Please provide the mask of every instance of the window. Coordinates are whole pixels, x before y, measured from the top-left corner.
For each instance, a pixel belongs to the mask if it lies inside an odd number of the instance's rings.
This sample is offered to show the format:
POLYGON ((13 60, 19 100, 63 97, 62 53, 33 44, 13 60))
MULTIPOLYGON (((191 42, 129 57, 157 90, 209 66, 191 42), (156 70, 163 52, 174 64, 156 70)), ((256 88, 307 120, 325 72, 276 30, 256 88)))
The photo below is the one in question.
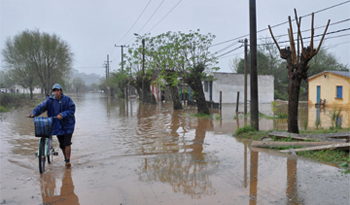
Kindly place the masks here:
POLYGON ((337 93, 336 94, 336 98, 342 98, 342 86, 336 86, 337 93))
POLYGON ((204 84, 204 91, 207 92, 208 92, 208 81, 205 81, 204 84))

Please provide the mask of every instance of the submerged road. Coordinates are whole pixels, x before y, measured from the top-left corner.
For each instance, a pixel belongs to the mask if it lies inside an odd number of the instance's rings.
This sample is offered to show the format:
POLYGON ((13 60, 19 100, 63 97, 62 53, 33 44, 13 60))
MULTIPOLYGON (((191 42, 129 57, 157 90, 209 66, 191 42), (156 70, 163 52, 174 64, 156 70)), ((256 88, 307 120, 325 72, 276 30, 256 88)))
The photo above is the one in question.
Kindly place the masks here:
MULTIPOLYGON (((23 117, 33 108, 22 108, 4 114, 0 123, 1 181, 0 204, 148 204, 152 205, 157 204, 269 204, 349 204, 350 175, 342 174, 340 168, 273 152, 264 152, 260 150, 250 150, 248 141, 241 141, 231 136, 235 129, 244 125, 244 119, 233 119, 235 107, 227 105, 223 107, 221 119, 219 112, 210 119, 193 117, 196 107, 185 106, 183 110, 172 110, 172 103, 160 103, 156 105, 140 105, 135 99, 128 102, 115 100, 98 93, 90 93, 78 95, 70 95, 77 106, 76 115, 77 122, 72 144, 72 169, 65 169, 62 153, 54 157, 54 162, 46 167, 46 172, 40 176, 38 169, 38 161, 34 154, 37 148, 38 138, 34 138, 34 129, 32 120, 23 117)), ((259 122, 261 128, 272 129, 273 121, 263 120, 259 122)), ((270 105, 262 106, 261 109, 269 114, 270 105)), ((55 139, 55 146, 58 151, 58 141, 55 139)))

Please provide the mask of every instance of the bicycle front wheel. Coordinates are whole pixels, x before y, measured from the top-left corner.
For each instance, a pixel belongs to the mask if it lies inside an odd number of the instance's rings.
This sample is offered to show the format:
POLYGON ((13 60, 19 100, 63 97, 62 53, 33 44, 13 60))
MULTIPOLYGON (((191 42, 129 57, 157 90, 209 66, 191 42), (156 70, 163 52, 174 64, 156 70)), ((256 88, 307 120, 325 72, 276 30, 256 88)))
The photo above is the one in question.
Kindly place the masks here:
POLYGON ((45 141, 46 141, 45 139, 41 139, 40 141, 39 148, 38 159, 39 157, 39 171, 41 175, 45 170, 45 141))
POLYGON ((53 139, 49 138, 45 141, 47 141, 47 161, 50 165, 52 163, 53 157, 54 148, 52 146, 51 140, 53 139))

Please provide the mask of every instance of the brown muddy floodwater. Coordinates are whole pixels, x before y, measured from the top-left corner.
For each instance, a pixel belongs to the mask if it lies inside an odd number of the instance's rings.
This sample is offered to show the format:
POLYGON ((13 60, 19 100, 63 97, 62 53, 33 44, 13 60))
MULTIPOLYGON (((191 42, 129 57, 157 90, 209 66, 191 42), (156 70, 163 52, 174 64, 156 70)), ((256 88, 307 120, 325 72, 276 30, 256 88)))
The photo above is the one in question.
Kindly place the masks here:
MULTIPOLYGON (((34 137, 33 121, 24 117, 31 109, 20 109, 4 114, 0 123, 1 157, 1 191, 0 204, 79 204, 86 205, 105 204, 130 205, 147 204, 151 205, 158 204, 277 204, 349 204, 350 175, 342 174, 342 170, 335 166, 327 165, 270 151, 250 150, 248 141, 239 141, 231 135, 237 128, 244 126, 244 119, 239 117, 234 119, 235 105, 223 105, 221 120, 218 113, 211 119, 196 118, 192 114, 196 113, 195 107, 185 106, 183 110, 173 111, 171 103, 160 103, 156 105, 140 105, 135 99, 128 102, 108 99, 102 94, 91 93, 79 95, 70 95, 76 104, 76 116, 77 122, 72 144, 72 168, 67 170, 64 166, 63 155, 55 156, 52 164, 48 165, 44 174, 40 175, 38 171, 38 161, 34 154, 37 148, 38 139, 34 137)), ((265 130, 286 126, 286 121, 279 122, 263 119, 260 123, 260 129, 265 130)), ((260 111, 267 115, 274 114, 270 104, 260 105, 260 111)), ((307 106, 302 116, 319 116, 315 110, 310 115, 307 106)), ((313 127, 313 122, 308 123, 308 127, 313 127)), ((58 151, 58 143, 56 139, 55 146, 58 151)), ((344 117, 342 123, 348 123, 344 117)))

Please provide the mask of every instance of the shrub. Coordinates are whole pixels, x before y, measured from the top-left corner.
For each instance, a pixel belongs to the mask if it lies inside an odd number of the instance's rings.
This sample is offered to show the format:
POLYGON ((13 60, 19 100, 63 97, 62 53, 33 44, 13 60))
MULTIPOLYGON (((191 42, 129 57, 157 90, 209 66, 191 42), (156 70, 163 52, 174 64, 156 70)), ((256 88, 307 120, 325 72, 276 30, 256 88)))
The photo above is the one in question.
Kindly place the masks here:
POLYGON ((235 133, 237 135, 248 132, 255 132, 255 130, 252 126, 251 128, 251 125, 247 125, 243 127, 237 129, 235 133))

